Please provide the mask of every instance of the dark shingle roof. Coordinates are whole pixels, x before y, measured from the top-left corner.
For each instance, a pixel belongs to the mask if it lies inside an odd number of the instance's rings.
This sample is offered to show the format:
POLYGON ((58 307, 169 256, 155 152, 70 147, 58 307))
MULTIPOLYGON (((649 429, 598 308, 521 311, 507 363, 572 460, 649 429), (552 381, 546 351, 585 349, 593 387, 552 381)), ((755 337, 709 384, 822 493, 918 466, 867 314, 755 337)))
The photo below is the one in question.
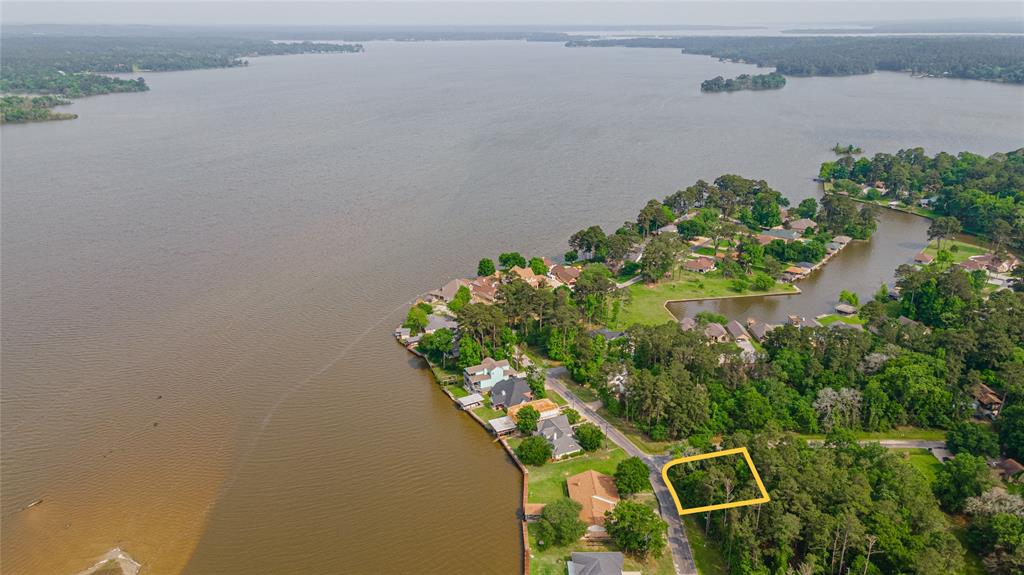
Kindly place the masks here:
POLYGON ((531 390, 528 384, 524 378, 509 378, 498 383, 491 389, 491 404, 503 406, 507 408, 530 400, 531 394, 531 390))

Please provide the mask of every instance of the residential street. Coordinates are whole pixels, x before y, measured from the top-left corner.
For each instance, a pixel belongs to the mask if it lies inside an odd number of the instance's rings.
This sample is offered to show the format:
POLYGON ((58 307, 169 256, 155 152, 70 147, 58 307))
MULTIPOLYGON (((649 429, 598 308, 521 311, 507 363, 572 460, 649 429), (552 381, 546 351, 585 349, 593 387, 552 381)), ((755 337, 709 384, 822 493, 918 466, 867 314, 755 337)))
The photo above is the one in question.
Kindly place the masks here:
POLYGON ((564 366, 548 369, 547 378, 547 386, 561 395, 568 401, 571 408, 575 409, 586 419, 598 425, 612 442, 619 446, 630 455, 639 457, 646 462, 651 471, 650 479, 659 503, 662 517, 669 524, 668 541, 677 575, 698 575, 686 533, 667 487, 661 478, 661 467, 669 460, 669 456, 653 456, 646 454, 624 435, 597 413, 593 406, 582 401, 574 394, 566 388, 561 379, 569 376, 564 366))

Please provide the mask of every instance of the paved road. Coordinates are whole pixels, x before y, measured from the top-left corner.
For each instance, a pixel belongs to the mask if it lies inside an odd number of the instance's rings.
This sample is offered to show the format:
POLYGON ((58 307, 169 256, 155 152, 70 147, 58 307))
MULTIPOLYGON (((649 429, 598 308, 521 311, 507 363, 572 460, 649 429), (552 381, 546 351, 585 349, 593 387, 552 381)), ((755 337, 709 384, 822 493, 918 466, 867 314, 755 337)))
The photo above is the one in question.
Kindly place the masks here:
POLYGON ((569 403, 572 408, 577 410, 582 416, 602 428, 608 438, 623 449, 627 454, 641 458, 650 468, 650 479, 660 506, 662 518, 669 524, 668 541, 677 575, 698 575, 689 543, 683 526, 674 503, 661 475, 661 467, 669 460, 669 456, 652 456, 643 452, 627 437, 598 414, 593 403, 587 404, 566 388, 561 379, 568 376, 565 367, 548 369, 547 386, 563 396, 569 403))

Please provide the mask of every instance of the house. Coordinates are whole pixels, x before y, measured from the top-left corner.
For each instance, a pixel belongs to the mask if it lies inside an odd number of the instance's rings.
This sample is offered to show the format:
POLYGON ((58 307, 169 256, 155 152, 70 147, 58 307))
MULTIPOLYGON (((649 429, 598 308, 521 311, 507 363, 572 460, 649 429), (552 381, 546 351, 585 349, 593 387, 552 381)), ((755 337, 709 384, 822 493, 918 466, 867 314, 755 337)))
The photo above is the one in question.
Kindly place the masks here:
POLYGON ((757 342, 762 342, 770 331, 780 326, 757 321, 756 319, 751 318, 747 320, 747 327, 749 332, 757 342))
POLYGON ((716 342, 723 343, 728 341, 728 333, 725 327, 717 323, 708 323, 704 328, 703 332, 706 337, 716 342))
POLYGON ((629 572, 623 571, 624 559, 622 554, 618 552, 572 552, 570 561, 566 562, 568 575, 640 575, 640 572, 629 572))
POLYGON ((827 252, 834 254, 842 249, 843 245, 835 242, 830 242, 825 245, 827 252))
POLYGON ((699 273, 705 273, 714 270, 716 267, 716 263, 715 259, 703 256, 690 260, 686 260, 683 264, 684 270, 699 273))
POLYGON ((1014 256, 1010 255, 1005 258, 999 258, 992 254, 984 254, 970 257, 969 261, 977 262, 982 265, 985 269, 994 273, 1007 273, 1016 267, 1019 262, 1014 256))
POLYGON ((556 264, 550 267, 549 272, 550 276, 563 284, 571 287, 575 285, 576 282, 582 271, 578 268, 556 264))
POLYGON ((672 223, 657 229, 654 233, 657 234, 674 233, 678 233, 677 226, 675 223, 672 223))
POLYGON ((428 323, 424 329, 424 333, 431 334, 441 329, 448 329, 452 331, 456 331, 458 327, 457 322, 448 317, 434 314, 428 315, 428 323))
POLYGON ((488 424, 491 428, 498 437, 513 434, 517 429, 516 423, 512 419, 507 416, 496 418, 488 421, 488 424))
POLYGON ((791 324, 797 327, 804 328, 821 327, 821 323, 812 318, 808 319, 801 316, 794 315, 790 315, 788 318, 791 324))
POLYGON ((801 268, 809 272, 810 271, 814 269, 815 265, 815 264, 808 262, 806 262, 802 261, 795 264, 796 267, 801 268))
POLYGON ((864 327, 859 324, 852 324, 841 321, 835 321, 828 326, 832 329, 842 329, 859 331, 863 331, 864 327))
POLYGON ((532 287, 537 288, 547 284, 544 276, 534 273, 532 269, 527 267, 514 266, 509 269, 507 278, 514 275, 519 277, 532 287))
POLYGON ((1024 480, 1024 465, 1013 459, 1007 458, 999 463, 997 466, 1004 481, 1008 483, 1018 483, 1024 480))
POLYGON ((845 246, 852 241, 852 237, 843 235, 838 235, 832 238, 832 242, 845 246))
POLYGON ((472 302, 477 303, 494 304, 500 282, 498 278, 493 276, 481 276, 470 282, 469 288, 472 296, 472 302))
POLYGON ((469 280, 458 278, 450 281, 440 288, 427 293, 427 299, 431 301, 442 301, 449 304, 454 298, 459 288, 463 286, 469 287, 469 280))
POLYGON ((570 455, 582 452, 582 448, 576 440, 566 415, 556 415, 558 416, 537 422, 537 435, 541 436, 552 445, 552 458, 558 460, 570 455))
POLYGON ((617 339, 626 335, 624 331, 619 331, 611 330, 607 328, 600 328, 591 331, 590 334, 593 335, 600 335, 606 339, 606 341, 611 341, 617 339))
POLYGON ((762 235, 771 237, 773 239, 778 239, 788 243, 789 242, 797 240, 801 237, 801 233, 797 231, 778 228, 779 229, 772 229, 765 231, 762 235))
POLYGON ((549 399, 545 398, 525 402, 508 408, 507 412, 508 416, 518 423, 518 415, 519 411, 528 406, 533 407, 540 415, 540 421, 550 419, 558 416, 560 412, 559 406, 549 399))
POLYGON ((794 281, 803 278, 808 274, 810 270, 797 266, 789 266, 784 271, 782 277, 783 281, 794 281))
POLYGON ((464 380, 466 388, 470 390, 486 390, 491 388, 499 382, 510 377, 512 371, 508 359, 497 361, 487 356, 480 364, 465 368, 464 373, 464 380))
POLYGON ((972 395, 974 399, 974 404, 975 412, 978 417, 987 417, 994 419, 998 416, 1003 404, 1003 400, 991 388, 984 384, 978 383, 972 390, 972 395))
POLYGON ((727 323, 726 328, 733 340, 740 341, 749 341, 750 337, 745 328, 737 320, 732 320, 727 323))
POLYGON ((567 478, 568 496, 582 506, 579 517, 587 526, 586 538, 607 538, 607 533, 604 528, 605 522, 605 512, 610 511, 616 506, 620 499, 615 483, 611 476, 592 470, 588 470, 567 478))
POLYGON ((763 246, 768 244, 777 239, 781 239, 770 235, 762 233, 760 234, 756 234, 755 238, 758 243, 763 246))
POLYGON ((981 262, 972 259, 968 259, 958 264, 963 270, 967 272, 980 271, 987 271, 986 266, 981 262))
POLYGON ((797 232, 803 235, 805 231, 810 229, 812 230, 817 228, 817 223, 810 219, 806 218, 801 218, 788 223, 789 229, 797 232))
POLYGON ((918 328, 927 329, 924 325, 919 322, 902 315, 897 318, 897 322, 903 327, 912 326, 918 328))
POLYGON ((836 312, 842 315, 849 316, 853 315, 857 313, 857 308, 851 305, 844 303, 839 303, 834 308, 836 312))
POLYGON ((922 251, 915 256, 913 261, 918 264, 925 265, 929 264, 933 261, 934 257, 922 251))
POLYGON ((463 410, 468 410, 483 406, 484 402, 483 396, 478 393, 474 393, 464 397, 458 398, 457 401, 460 406, 463 410))
POLYGON ((616 393, 620 394, 625 392, 626 385, 628 378, 628 373, 624 368, 608 378, 607 383, 608 389, 616 393))
POLYGON ((490 397, 492 408, 502 410, 530 401, 532 398, 532 391, 524 378, 514 377, 499 382, 492 387, 490 397))
POLYGON ((678 322, 682 331, 690 331, 695 330, 698 324, 695 319, 690 317, 685 317, 678 322))

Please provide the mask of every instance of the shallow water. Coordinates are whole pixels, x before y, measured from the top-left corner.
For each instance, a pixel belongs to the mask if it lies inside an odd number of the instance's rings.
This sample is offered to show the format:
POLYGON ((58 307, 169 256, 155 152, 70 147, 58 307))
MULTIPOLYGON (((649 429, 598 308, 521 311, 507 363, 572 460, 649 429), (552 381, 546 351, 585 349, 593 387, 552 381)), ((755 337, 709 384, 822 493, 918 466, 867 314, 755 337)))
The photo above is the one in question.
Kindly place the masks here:
MULTIPOLYGON (((864 77, 792 79, 780 92, 700 94, 700 80, 755 69, 671 50, 569 49, 551 43, 369 43, 364 54, 258 58, 247 68, 146 75, 151 92, 82 99, 71 106, 79 120, 2 127, 2 260, 2 557, 4 574, 76 573, 116 546, 143 564, 144 573, 364 572, 510 573, 519 568, 518 474, 499 447, 436 388, 425 371, 389 335, 414 297, 458 275, 472 274, 479 258, 517 249, 529 255, 562 253, 569 234, 594 222, 613 230, 651 198, 727 172, 765 179, 795 201, 817 193, 811 178, 837 141, 855 143, 870 153, 920 145, 930 152, 970 150, 986 154, 1022 146, 1024 88, 976 82, 916 79, 887 72, 864 77), (45 502, 25 512, 17 510, 40 497, 45 502)), ((871 243, 849 250, 823 270, 820 293, 780 299, 774 306, 826 311, 839 289, 863 285, 867 294, 924 241, 922 221, 891 213, 871 243)))

